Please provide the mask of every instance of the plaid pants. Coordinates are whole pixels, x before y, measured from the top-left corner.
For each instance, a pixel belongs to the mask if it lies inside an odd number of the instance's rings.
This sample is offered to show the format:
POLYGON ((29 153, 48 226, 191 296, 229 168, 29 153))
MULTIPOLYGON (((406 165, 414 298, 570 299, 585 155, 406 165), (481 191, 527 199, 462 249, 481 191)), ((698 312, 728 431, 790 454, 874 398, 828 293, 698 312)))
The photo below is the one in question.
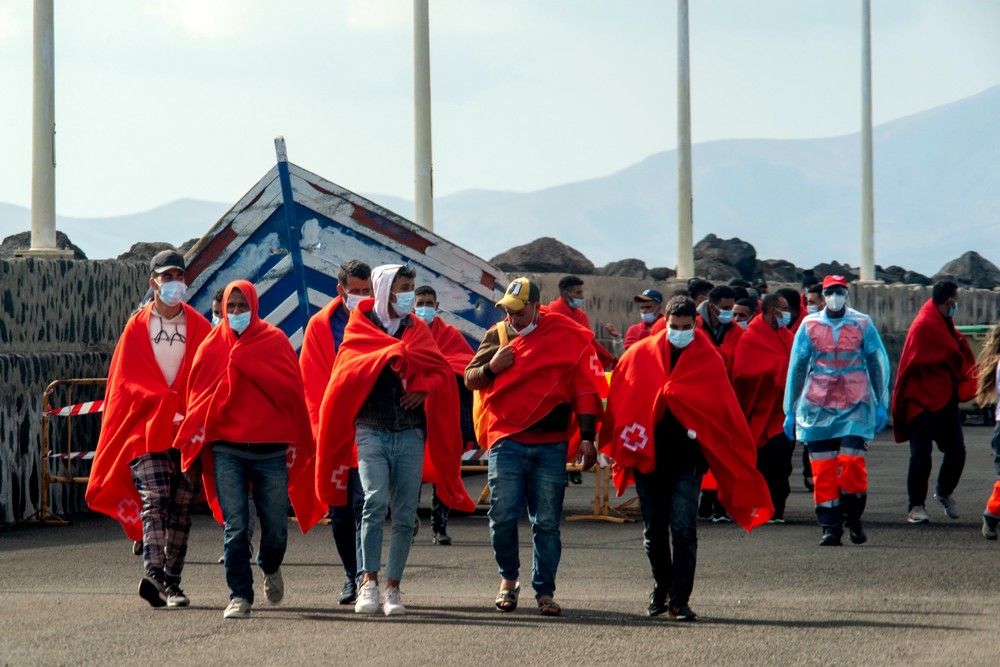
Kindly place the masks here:
POLYGON ((179 450, 171 449, 164 452, 147 453, 130 462, 132 477, 142 503, 141 515, 143 526, 143 560, 146 573, 157 577, 166 583, 179 583, 185 559, 191 523, 190 510, 198 491, 200 471, 193 469, 187 473, 181 471, 179 450))

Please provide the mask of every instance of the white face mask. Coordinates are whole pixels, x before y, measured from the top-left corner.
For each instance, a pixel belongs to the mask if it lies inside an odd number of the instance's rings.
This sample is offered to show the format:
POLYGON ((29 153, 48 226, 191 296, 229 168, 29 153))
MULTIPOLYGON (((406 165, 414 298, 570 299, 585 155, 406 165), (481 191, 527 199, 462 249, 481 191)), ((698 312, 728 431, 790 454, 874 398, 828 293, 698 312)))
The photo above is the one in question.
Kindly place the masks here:
POLYGON ((519 336, 526 336, 532 332, 537 328, 537 325, 534 321, 526 326, 522 329, 517 331, 519 336))
POLYGON ((353 311, 361 301, 369 297, 363 295, 347 294, 346 296, 345 305, 349 311, 353 311))
POLYGON ((818 305, 813 304, 809 304, 808 306, 807 304, 807 310, 808 314, 813 314, 818 313, 820 309, 818 305))
MULTIPOLYGON (((531 322, 520 329, 516 329, 518 328, 512 324, 511 325, 518 334, 520 336, 526 336, 532 332, 537 328, 538 312, 536 311, 534 316, 531 322)), ((507 321, 509 322, 509 317, 507 321)))
POLYGON ((847 301, 847 294, 836 293, 823 296, 828 309, 833 312, 839 312, 843 310, 847 301))

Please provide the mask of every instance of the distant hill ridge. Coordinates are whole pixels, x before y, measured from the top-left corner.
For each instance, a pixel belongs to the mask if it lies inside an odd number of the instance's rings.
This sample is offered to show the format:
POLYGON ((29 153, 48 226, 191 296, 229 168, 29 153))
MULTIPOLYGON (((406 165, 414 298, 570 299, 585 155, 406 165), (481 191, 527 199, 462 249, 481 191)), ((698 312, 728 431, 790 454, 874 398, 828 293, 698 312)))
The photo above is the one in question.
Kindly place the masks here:
MULTIPOLYGON (((930 275, 950 259, 973 247, 986 258, 1000 259, 1000 122, 1000 85, 974 96, 884 124, 875 129, 876 260, 883 266, 898 265, 930 275)), ((753 244, 764 257, 782 257, 802 267, 836 260, 856 266, 859 262, 860 150, 857 134, 828 138, 796 140, 729 139, 696 144, 693 150, 695 239, 713 233, 723 238, 736 236, 753 244)), ((490 257, 539 236, 555 237, 577 249, 599 265, 626 258, 639 258, 651 266, 675 266, 676 156, 673 150, 656 153, 620 172, 527 193, 472 189, 435 199, 435 232, 481 256, 490 257), (527 237, 515 231, 529 229, 527 237)), ((184 199, 134 215, 88 219, 59 217, 58 225, 90 258, 115 257, 140 240, 165 240, 177 244, 206 232, 230 204, 184 199)), ((30 228, 25 208, 0 203, 0 238, 30 228)), ((371 199, 411 219, 413 203, 398 197, 369 195, 371 199)), ((324 174, 332 180, 350 188, 350 175, 324 174)))

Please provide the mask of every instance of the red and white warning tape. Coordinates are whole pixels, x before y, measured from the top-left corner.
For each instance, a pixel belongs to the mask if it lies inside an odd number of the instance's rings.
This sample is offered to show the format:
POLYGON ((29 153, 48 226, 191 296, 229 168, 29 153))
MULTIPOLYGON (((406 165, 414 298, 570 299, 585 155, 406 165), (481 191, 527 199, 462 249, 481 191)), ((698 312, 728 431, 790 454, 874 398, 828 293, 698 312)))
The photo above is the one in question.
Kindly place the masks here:
MULTIPOLYGON (((94 413, 103 412, 104 408, 104 400, 96 400, 59 408, 53 408, 46 413, 51 416, 76 416, 94 413)), ((176 412, 172 420, 174 425, 180 424, 184 420, 184 415, 176 412)))
POLYGON ((72 405, 60 408, 49 410, 47 414, 53 416, 75 416, 99 412, 103 411, 104 404, 104 400, 96 400, 72 405))
POLYGON ((48 454, 47 458, 51 459, 68 460, 93 460, 95 453, 94 451, 89 451, 87 452, 78 452, 64 453, 52 452, 48 454))

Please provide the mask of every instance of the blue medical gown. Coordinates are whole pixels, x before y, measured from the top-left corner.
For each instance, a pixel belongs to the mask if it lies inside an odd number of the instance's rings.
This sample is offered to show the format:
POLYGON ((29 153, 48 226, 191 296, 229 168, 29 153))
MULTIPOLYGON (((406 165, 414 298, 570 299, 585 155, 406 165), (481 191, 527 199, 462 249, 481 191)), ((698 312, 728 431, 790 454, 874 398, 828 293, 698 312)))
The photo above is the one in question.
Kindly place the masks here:
POLYGON ((805 317, 795 336, 788 370, 784 400, 785 414, 795 414, 797 440, 807 442, 853 435, 869 440, 874 439, 877 408, 889 409, 889 388, 890 370, 888 356, 874 323, 867 315, 848 308, 842 318, 828 318, 825 310, 805 317))

